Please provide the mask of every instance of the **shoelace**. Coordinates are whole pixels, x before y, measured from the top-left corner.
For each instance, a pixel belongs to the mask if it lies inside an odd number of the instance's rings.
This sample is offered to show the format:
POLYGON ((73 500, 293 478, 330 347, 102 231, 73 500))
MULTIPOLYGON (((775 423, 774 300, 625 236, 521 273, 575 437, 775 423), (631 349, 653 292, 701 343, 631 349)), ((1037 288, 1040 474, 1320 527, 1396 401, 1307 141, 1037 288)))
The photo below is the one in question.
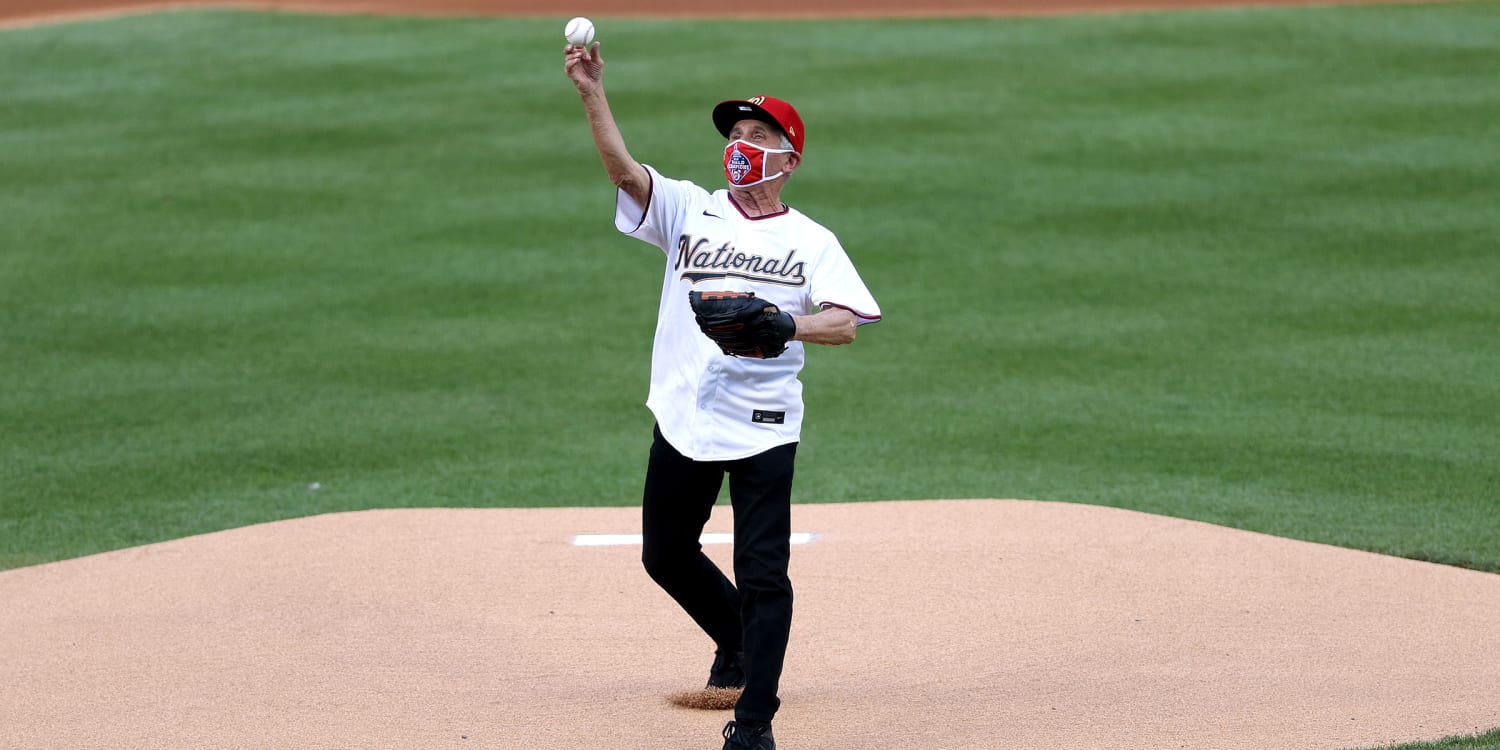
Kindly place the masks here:
POLYGON ((730 721, 726 725, 723 731, 723 736, 725 740, 735 740, 736 744, 748 747, 753 747, 755 739, 764 733, 764 730, 758 731, 748 729, 741 732, 739 724, 734 721, 730 721))

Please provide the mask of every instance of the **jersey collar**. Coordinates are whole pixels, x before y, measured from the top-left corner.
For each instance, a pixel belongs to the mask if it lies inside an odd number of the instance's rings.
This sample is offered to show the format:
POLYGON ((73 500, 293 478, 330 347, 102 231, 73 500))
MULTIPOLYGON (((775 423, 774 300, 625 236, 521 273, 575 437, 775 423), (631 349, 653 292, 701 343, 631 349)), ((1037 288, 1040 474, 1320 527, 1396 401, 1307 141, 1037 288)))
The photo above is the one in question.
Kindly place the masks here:
POLYGON ((757 221, 774 218, 785 215, 790 212, 790 207, 783 203, 781 205, 781 210, 760 216, 750 216, 735 198, 732 191, 728 191, 728 197, 729 201, 739 212, 746 220, 757 221))

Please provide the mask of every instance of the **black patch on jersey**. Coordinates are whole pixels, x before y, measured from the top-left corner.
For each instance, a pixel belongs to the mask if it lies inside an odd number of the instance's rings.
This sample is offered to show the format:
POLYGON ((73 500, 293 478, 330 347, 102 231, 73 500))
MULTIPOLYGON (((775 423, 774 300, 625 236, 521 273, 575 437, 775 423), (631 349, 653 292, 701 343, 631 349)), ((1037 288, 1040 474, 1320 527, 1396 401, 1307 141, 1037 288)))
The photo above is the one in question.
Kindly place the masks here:
POLYGON ((779 411, 775 411, 753 410, 751 422, 759 424, 785 424, 785 412, 779 411))

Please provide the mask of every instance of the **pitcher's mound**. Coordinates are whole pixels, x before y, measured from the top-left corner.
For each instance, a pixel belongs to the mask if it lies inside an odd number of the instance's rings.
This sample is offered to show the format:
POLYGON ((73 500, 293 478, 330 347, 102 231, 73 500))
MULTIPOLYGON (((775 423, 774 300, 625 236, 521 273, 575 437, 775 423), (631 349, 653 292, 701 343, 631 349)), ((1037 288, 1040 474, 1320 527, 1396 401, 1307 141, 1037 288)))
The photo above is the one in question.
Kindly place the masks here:
MULTIPOLYGON (((1500 576, 1304 543, 1123 510, 1027 501, 936 501, 796 506, 793 530, 814 535, 792 553, 797 607, 775 735, 788 750, 1018 748, 1345 748, 1484 731, 1500 723, 1500 576)), ((549 510, 393 510, 333 515, 269 524, 0 573, 1 747, 267 747, 710 748, 727 716, 672 706, 665 697, 704 683, 714 647, 642 572, 635 545, 575 546, 575 534, 638 532, 638 508, 549 510)), ((727 566, 729 547, 708 546, 709 555, 727 566)), ((728 513, 720 513, 709 529, 728 531, 728 513)))

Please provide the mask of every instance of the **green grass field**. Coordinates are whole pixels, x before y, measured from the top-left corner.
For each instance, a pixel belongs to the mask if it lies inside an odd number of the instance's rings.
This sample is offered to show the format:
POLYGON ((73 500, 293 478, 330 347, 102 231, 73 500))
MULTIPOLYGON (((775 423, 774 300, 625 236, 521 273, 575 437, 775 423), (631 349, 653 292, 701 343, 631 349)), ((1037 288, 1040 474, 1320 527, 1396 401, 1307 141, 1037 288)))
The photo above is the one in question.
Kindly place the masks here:
MULTIPOLYGON (((1499 3, 992 21, 738 24, 782 64, 755 71, 715 54, 715 33, 674 22, 602 22, 611 99, 636 156, 674 175, 715 184, 720 142, 705 113, 718 98, 771 91, 799 103, 811 128, 807 158, 788 199, 840 233, 889 315, 851 348, 817 350, 806 375, 810 408, 797 496, 804 502, 939 497, 1033 497, 1115 505, 1488 570, 1500 570, 1500 346, 1500 209, 1499 3)), ((634 504, 651 421, 643 403, 660 259, 654 250, 611 230, 612 198, 560 60, 553 20, 448 21, 186 12, 0 33, 0 379, 1 565, 16 566, 289 516, 378 506, 634 504)))
POLYGON ((1388 748, 1388 750, 1500 750, 1500 730, 1495 730, 1479 735, 1464 737, 1449 737, 1436 742, 1405 744, 1388 748))
MULTIPOLYGON (((1500 572, 1500 208, 1500 2, 1458 4, 954 22, 736 22, 734 31, 757 45, 723 49, 722 24, 600 20, 608 90, 634 155, 672 175, 717 185, 720 141, 707 116, 716 100, 768 92, 797 102, 810 127, 806 159, 786 198, 839 233, 888 315, 851 347, 811 353, 797 500, 815 502, 946 497, 1021 497, 1098 503, 1500 572)), ((611 229, 612 197, 561 62, 560 20, 409 20, 193 11, 0 33, 0 569, 271 520, 367 507, 636 504, 651 422, 643 404, 661 256, 611 229)), ((1496 734, 1422 747, 1498 747, 1496 734)))

